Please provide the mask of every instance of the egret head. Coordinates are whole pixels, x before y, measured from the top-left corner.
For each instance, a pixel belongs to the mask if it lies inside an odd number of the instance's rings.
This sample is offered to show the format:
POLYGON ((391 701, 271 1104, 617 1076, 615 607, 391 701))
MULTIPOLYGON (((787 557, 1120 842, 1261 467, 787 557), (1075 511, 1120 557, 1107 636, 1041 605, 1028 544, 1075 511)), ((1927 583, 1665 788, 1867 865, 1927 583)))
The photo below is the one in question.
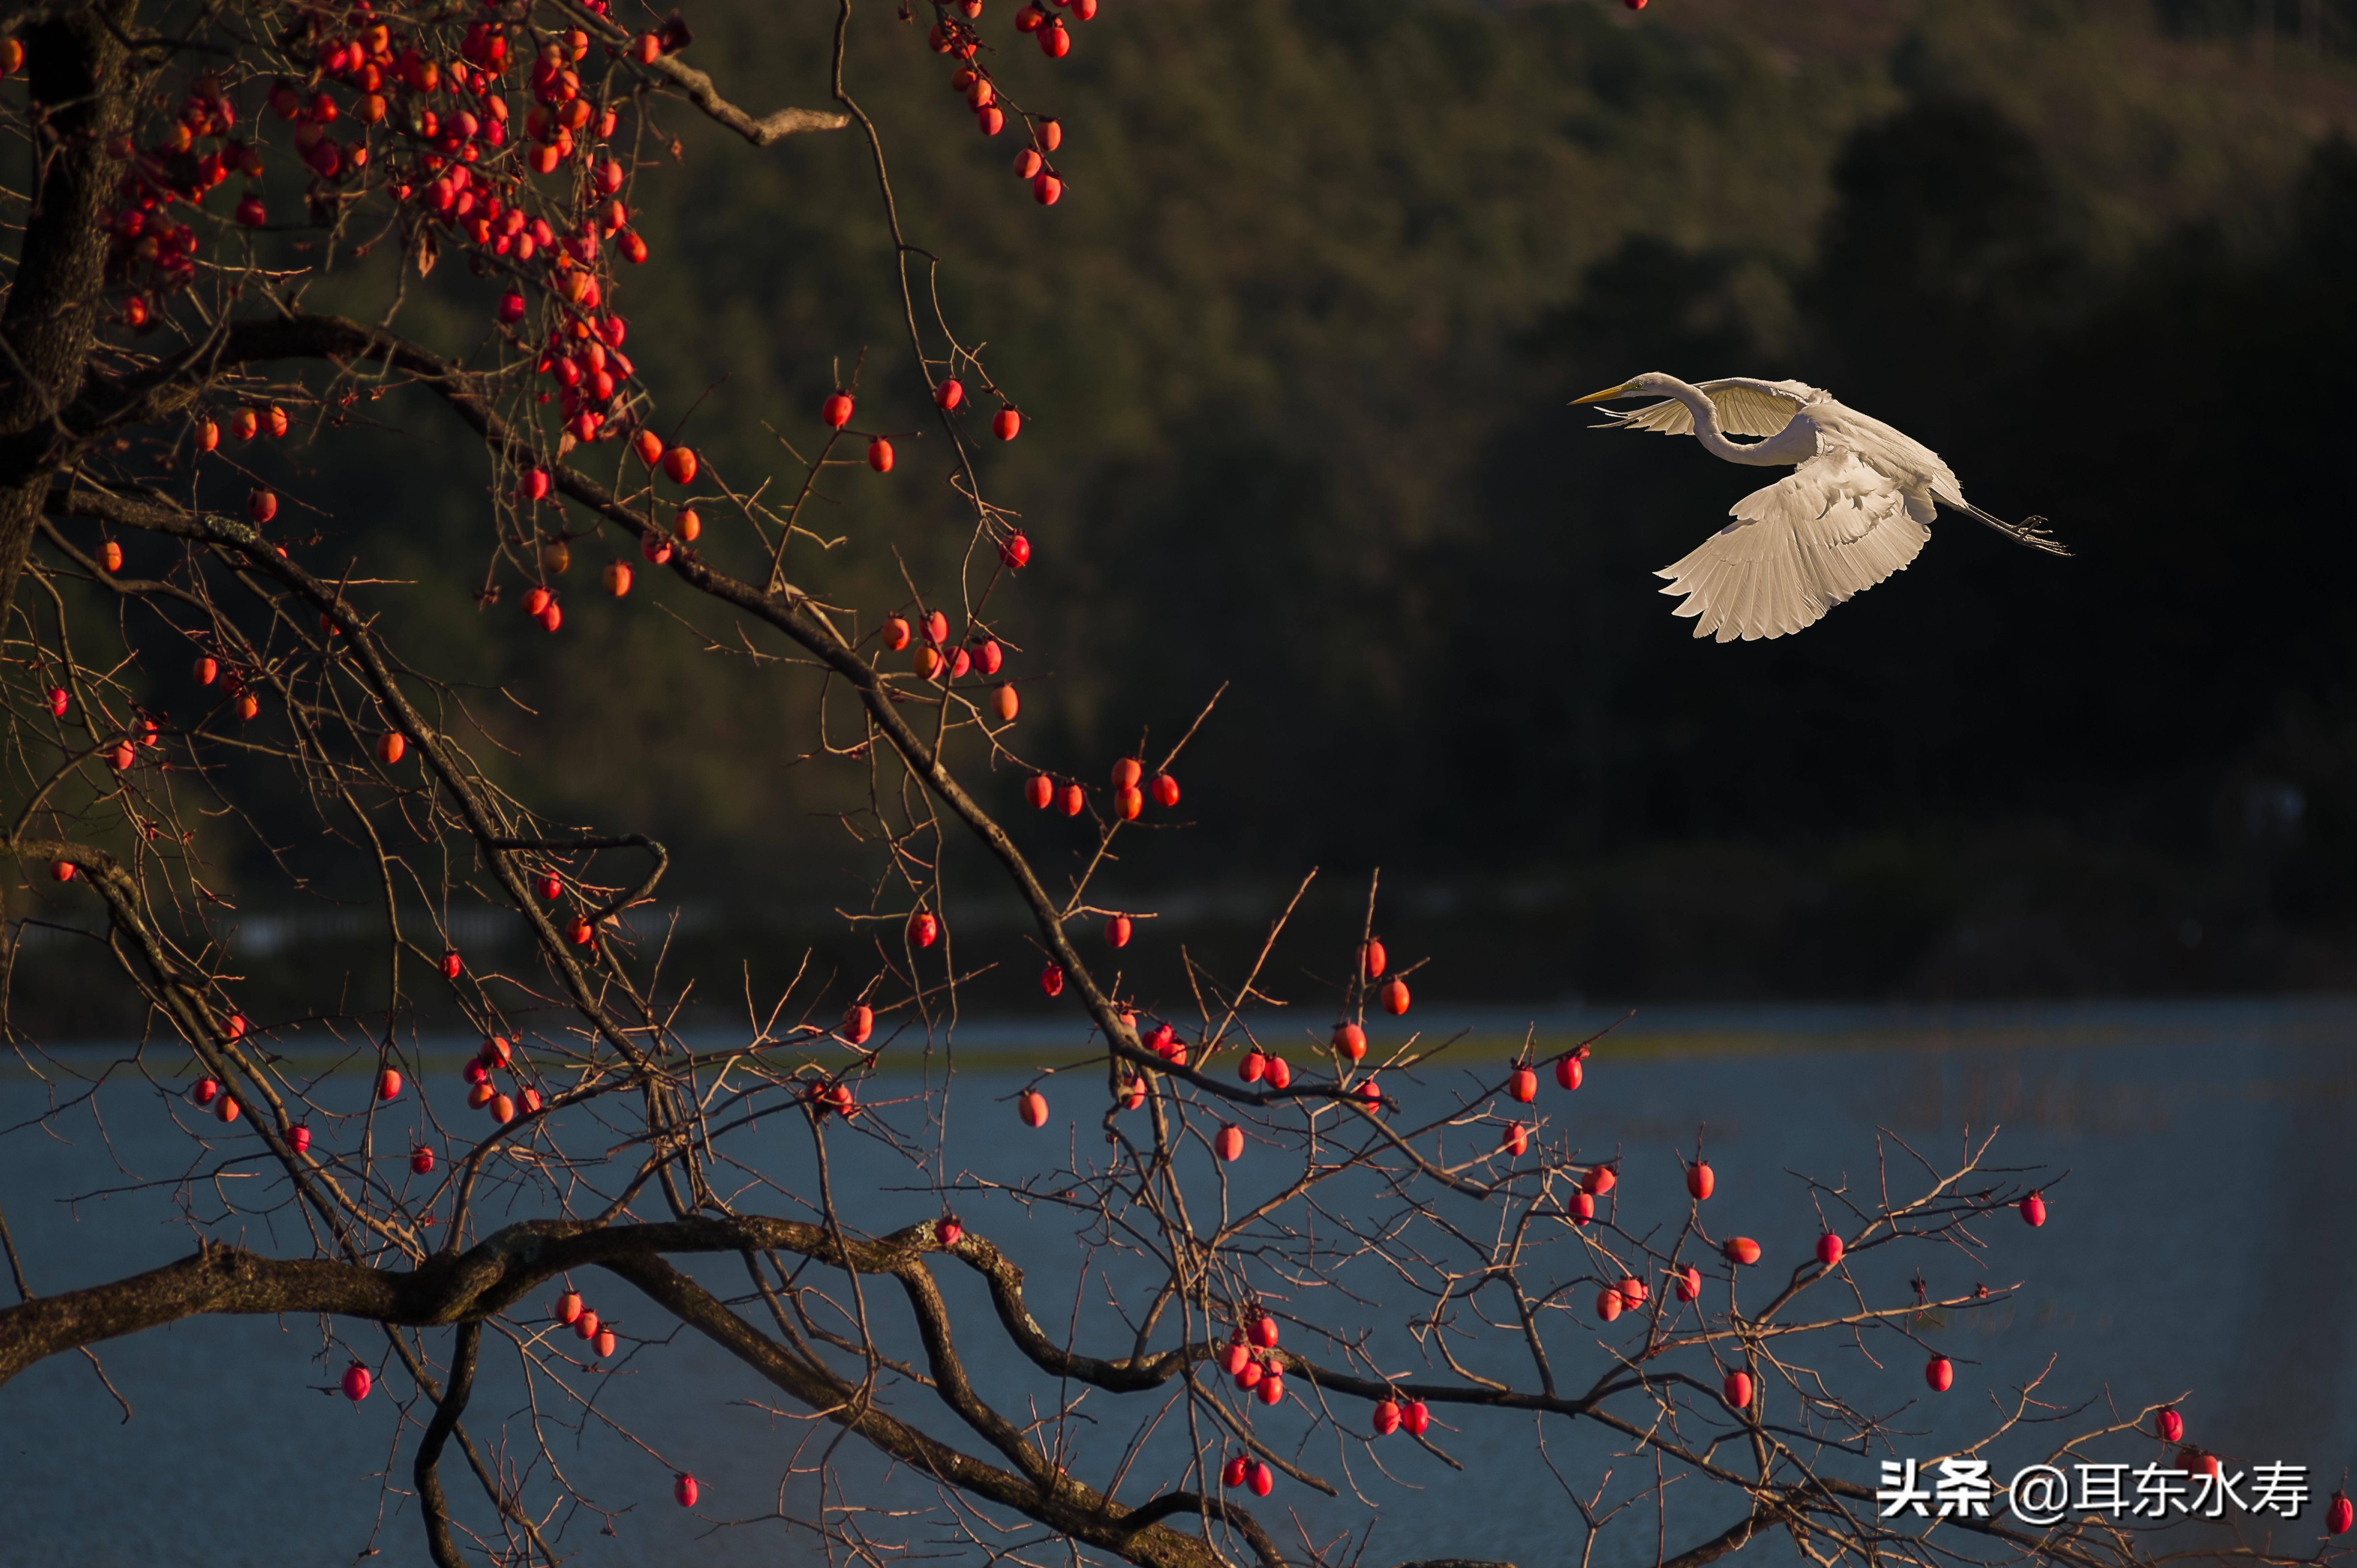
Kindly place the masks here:
POLYGON ((1661 372, 1646 372, 1628 381, 1573 401, 1574 405, 1593 403, 1627 397, 1650 396, 1660 397, 1671 395, 1680 383, 1674 378, 1661 372))

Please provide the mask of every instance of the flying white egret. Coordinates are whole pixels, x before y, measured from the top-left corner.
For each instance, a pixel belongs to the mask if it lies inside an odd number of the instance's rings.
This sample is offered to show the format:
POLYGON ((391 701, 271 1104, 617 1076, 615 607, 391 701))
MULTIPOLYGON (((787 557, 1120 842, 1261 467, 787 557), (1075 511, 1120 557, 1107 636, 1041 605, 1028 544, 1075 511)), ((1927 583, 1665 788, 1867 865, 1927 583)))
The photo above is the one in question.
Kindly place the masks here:
POLYGON ((1815 623, 1834 606, 1907 568, 1926 542, 1937 503, 1964 513, 2031 548, 2060 556, 2071 553, 2044 531, 2042 517, 2011 524, 1965 501, 1953 472, 1932 451, 1889 425, 1848 408, 1824 391, 1801 383, 1732 377, 1693 385, 1661 372, 1650 373, 1574 402, 1577 405, 1631 397, 1668 398, 1629 413, 1606 411, 1608 426, 1695 436, 1706 451, 1729 462, 1756 466, 1795 466, 1795 473, 1738 501, 1729 510, 1735 519, 1684 558, 1655 575, 1671 581, 1662 592, 1684 598, 1675 615, 1697 618, 1694 635, 1723 641, 1778 638, 1815 623), (1729 434, 1761 438, 1738 444, 1729 434))

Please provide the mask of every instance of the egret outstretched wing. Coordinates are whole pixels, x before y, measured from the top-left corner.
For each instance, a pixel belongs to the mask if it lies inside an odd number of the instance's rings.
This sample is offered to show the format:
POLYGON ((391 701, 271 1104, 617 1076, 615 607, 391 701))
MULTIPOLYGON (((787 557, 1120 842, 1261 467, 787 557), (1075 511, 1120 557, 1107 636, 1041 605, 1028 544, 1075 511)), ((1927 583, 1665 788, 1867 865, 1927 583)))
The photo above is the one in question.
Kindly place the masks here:
POLYGON ((1656 575, 1671 581, 1663 593, 1685 597, 1675 615, 1696 618, 1695 637, 1714 636, 1717 641, 1770 639, 1798 631, 1822 618, 1833 606, 1906 568, 1928 541, 1928 504, 1912 509, 1898 483, 1843 448, 1804 461, 1789 478, 1747 496, 1729 510, 1737 521, 1717 532, 1689 555, 1656 575))
MULTIPOLYGON (((1768 438, 1781 432, 1813 390, 1797 382, 1770 382, 1750 378, 1732 378, 1698 383, 1710 398, 1724 434, 1768 438)), ((1608 425, 1675 435, 1693 434, 1693 415, 1687 408, 1673 399, 1628 412, 1604 411, 1608 425)))

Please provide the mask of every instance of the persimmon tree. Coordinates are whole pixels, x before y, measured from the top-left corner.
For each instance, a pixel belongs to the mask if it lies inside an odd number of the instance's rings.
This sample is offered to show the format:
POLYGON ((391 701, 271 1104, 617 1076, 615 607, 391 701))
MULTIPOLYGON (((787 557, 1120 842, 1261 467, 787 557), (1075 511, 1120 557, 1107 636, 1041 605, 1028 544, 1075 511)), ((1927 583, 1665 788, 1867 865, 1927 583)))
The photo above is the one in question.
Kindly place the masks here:
MULTIPOLYGON (((1561 1482, 1553 1515, 1583 1563, 1617 1523, 1660 1563, 1695 1565, 1780 1533, 1817 1562, 2040 1559, 2090 1568, 2149 1561, 2152 1535, 2095 1520, 1880 1518, 1873 1480, 1910 1401, 1876 1375, 1891 1363, 1944 1393, 1958 1374, 1926 1336, 2014 1288, 1889 1292, 1855 1265, 1911 1248, 1954 1268, 2045 1216, 2039 1179, 1969 1145, 1943 1165, 1891 1143, 1869 1184, 1800 1183, 1825 1240, 1795 1267, 1716 1225, 1705 1150, 1681 1155, 1683 1190, 1579 1144, 1587 1045, 1478 1063, 1417 1035, 1370 1050, 1369 1016, 1402 1031, 1414 998, 1368 920, 1316 1030, 1271 1034, 1287 909, 1243 974, 1189 973, 1183 996, 1138 995, 1117 956, 1153 924, 1092 892, 1138 819, 1177 806, 1179 744, 1082 780, 1032 767, 991 608, 1022 591, 1029 542, 984 485, 977 450, 1023 435, 1017 400, 946 314, 893 200, 884 144, 844 74, 853 28, 905 31, 909 70, 948 74, 978 133, 1006 137, 1032 201, 1062 200, 1059 124, 1012 100, 993 63, 1010 47, 1068 54, 1094 0, 838 4, 830 105, 777 108, 695 63, 691 26, 583 0, 404 5, 358 0, 58 0, 0 22, 14 252, 0 332, 0 606, 5 606, 6 849, 34 908, 98 911, 112 976, 145 1011, 129 1072, 94 1075, 16 1034, 20 1059, 81 1094, 168 1094, 204 1162, 270 1173, 205 1225, 294 1212, 307 1241, 271 1251, 218 1241, 141 1274, 43 1294, 8 1246, 19 1302, 0 1312, 0 1383, 39 1360, 202 1314, 310 1315, 345 1396, 404 1426, 418 1526, 435 1563, 558 1562, 576 1498, 561 1470, 496 1463, 542 1429, 468 1412, 487 1357, 580 1402, 614 1356, 662 1357, 666 1343, 599 1318, 619 1284, 726 1350, 808 1427, 864 1446, 933 1484, 936 1520, 985 1556, 1039 1548, 1155 1565, 1351 1562, 1406 1470, 1445 1487, 1452 1422, 1486 1411, 1600 1433, 1627 1463, 1561 1482), (670 896, 666 849, 630 822, 573 822, 502 786, 478 757, 497 736, 461 678, 382 624, 402 593, 470 593, 521 637, 565 636, 563 582, 580 540, 619 545, 594 591, 627 599, 655 574, 822 690, 800 718, 814 761, 858 782, 855 831, 873 852, 875 969, 829 995, 799 981, 719 1048, 683 1037, 645 911, 670 896), (864 138, 890 233, 907 340, 865 371, 921 389, 939 416, 941 458, 904 463, 845 385, 806 417, 813 454, 777 472, 729 474, 683 443, 631 363, 630 295, 677 285, 696 259, 650 254, 631 219, 673 116, 705 115, 764 158, 815 135, 864 138), (299 1017, 255 1017, 241 1001, 206 855, 273 790, 310 803, 318 848, 373 885, 385 966, 365 998, 337 977, 299 1017), (313 504, 300 521, 239 455, 300 439, 331 469, 341 432, 395 392, 424 395, 427 441, 482 479, 482 555, 423 585, 377 580, 363 538, 313 504), (953 836, 980 843, 1028 917, 1045 994, 1068 1011, 1073 1053, 1004 1098, 987 1078, 884 1079, 892 1054, 950 1049, 960 986, 942 854, 953 836), (802 507, 835 469, 859 465, 955 496, 971 530, 955 571, 890 603, 839 603, 802 507), (954 1218, 987 1197, 1071 1219, 1093 1305, 1060 1335, 1024 1273, 1038 1230, 997 1238, 954 1218), (844 1139, 867 1140, 941 1199, 940 1218, 884 1230, 826 1173, 844 1139), (437 264, 486 281, 490 318, 463 344, 409 328, 404 308, 437 264), (1028 1173, 953 1171, 939 1155, 952 1104, 1028 1135, 1028 1173), (530 964, 479 968, 452 936, 454 912, 490 907, 529 929, 530 964), (1000 812, 1091 826, 1078 857, 1053 869, 1000 812), (433 1069, 424 1015, 463 1015, 479 1047, 460 1078, 433 1069), (808 1146, 809 1187, 762 1180, 753 1142, 788 1127, 808 1146), (976 1345, 1032 1378, 1020 1408, 988 1398, 968 1364, 976 1345), (1278 1489, 1318 1494, 1358 1520, 1321 1536, 1278 1489), (324 1038, 345 1053, 324 1076, 290 1053, 324 1038), (326 288, 374 295, 364 311, 312 308, 326 288), (1060 1117, 1090 1128, 1093 1156, 1045 1130, 1060 1117)), ((749 1519, 665 1455, 682 1434, 640 1433, 652 1486, 709 1520, 749 1519)), ((904 1555, 912 1540, 824 1509, 797 1520, 834 1558, 904 1555)), ((2035 1386, 2002 1392, 1966 1455, 2057 1423, 2035 1386)), ((2039 1452, 2082 1455, 2175 1419, 2149 1410, 2093 1416, 2039 1452)), ((2215 1548, 2268 1563, 2312 1560, 2314 1537, 2215 1548)))

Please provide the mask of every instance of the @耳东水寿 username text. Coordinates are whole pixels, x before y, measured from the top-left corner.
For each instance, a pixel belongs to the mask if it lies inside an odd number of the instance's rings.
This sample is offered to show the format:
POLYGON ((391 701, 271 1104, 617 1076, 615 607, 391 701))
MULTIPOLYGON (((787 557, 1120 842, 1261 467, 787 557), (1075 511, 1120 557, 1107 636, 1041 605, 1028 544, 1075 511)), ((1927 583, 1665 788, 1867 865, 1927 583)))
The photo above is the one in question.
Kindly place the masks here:
POLYGON ((2311 1497, 2307 1466, 2270 1463, 2232 1471, 2206 1455, 2202 1467, 2190 1469, 2157 1465, 2081 1463, 2067 1467, 2045 1463, 2024 1466, 2001 1487, 1985 1459, 1944 1458, 1925 1466, 1913 1459, 1883 1461, 1876 1497, 1880 1518, 1984 1519, 2001 1509, 2025 1524, 2050 1525, 2073 1515, 2098 1514, 2158 1522, 2174 1517, 2222 1518, 2231 1511, 2297 1518, 2311 1497))

